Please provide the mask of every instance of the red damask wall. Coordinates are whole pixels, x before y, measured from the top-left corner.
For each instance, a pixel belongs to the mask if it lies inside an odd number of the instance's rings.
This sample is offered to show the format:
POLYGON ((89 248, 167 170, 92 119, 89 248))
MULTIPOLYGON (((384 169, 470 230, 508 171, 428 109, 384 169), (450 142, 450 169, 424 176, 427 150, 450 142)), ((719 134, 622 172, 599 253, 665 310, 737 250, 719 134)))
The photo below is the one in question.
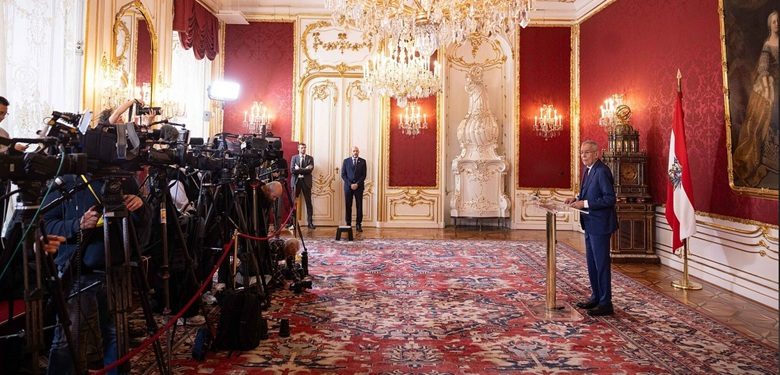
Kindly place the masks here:
POLYGON ((649 154, 649 182, 654 202, 665 203, 666 168, 676 82, 675 76, 678 68, 682 71, 687 144, 694 188, 695 210, 778 224, 778 201, 736 195, 728 185, 725 113, 724 109, 718 0, 695 0, 652 2, 645 0, 618 0, 581 24, 581 138, 591 138, 605 145, 607 135, 598 127, 599 105, 612 93, 623 93, 632 111, 633 126, 641 133, 640 147, 649 154))
MULTIPOLYGON (((246 129, 243 125, 244 111, 249 111, 253 101, 262 101, 269 109, 273 117, 271 129, 274 135, 282 139, 285 159, 289 162, 290 157, 297 152, 297 144, 291 141, 293 117, 294 32, 294 23, 271 22, 265 23, 260 22, 247 25, 227 25, 225 37, 224 79, 237 82, 242 86, 239 99, 233 102, 226 102, 224 108, 224 131, 234 133, 247 133, 246 129)), ((282 221, 288 216, 287 205, 283 203, 282 221)))
POLYGON ((243 125, 244 111, 249 111, 253 101, 263 102, 273 116, 272 131, 275 136, 282 138, 284 154, 287 161, 297 150, 297 143, 291 142, 293 115, 294 27, 294 23, 270 22, 260 22, 247 25, 226 25, 225 47, 224 79, 237 82, 241 85, 239 100, 224 103, 224 131, 234 133, 247 133, 246 129, 243 125))
POLYGON ((136 59, 136 85, 140 86, 144 83, 152 83, 152 48, 150 34, 148 30, 147 22, 144 20, 139 20, 138 25, 136 59))
POLYGON ((402 186, 416 186, 435 187, 437 180, 437 136, 436 95, 416 101, 422 113, 427 114, 428 129, 422 130, 420 134, 415 136, 404 135, 399 128, 399 114, 404 114, 404 109, 397 107, 395 99, 391 99, 390 137, 389 144, 389 186, 397 187, 402 186))
POLYGON ((518 159, 518 183, 519 187, 544 188, 556 188, 567 189, 571 188, 570 137, 570 65, 571 58, 570 27, 529 27, 520 31, 519 80, 519 115, 520 121, 518 159), (556 137, 546 140, 533 132, 534 116, 539 114, 539 110, 542 104, 552 104, 558 112, 563 115, 563 131, 556 137))

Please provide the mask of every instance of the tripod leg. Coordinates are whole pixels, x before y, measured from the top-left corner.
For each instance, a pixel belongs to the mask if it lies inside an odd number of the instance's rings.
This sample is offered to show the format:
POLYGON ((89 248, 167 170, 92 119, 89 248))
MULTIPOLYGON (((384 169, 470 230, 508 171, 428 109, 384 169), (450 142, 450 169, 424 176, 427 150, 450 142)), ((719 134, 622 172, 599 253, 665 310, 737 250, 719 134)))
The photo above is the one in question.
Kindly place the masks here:
POLYGON ((77 373, 82 373, 81 362, 76 360, 76 351, 71 330, 72 325, 69 317, 63 289, 61 281, 57 275, 57 269, 51 257, 43 253, 43 250, 39 245, 38 250, 39 256, 43 258, 45 262, 46 277, 49 291, 55 308, 57 317, 63 333, 65 337, 71 357, 74 358, 74 368, 77 373))
MULTIPOLYGON (((157 331, 158 327, 153 315, 151 305, 149 299, 149 292, 151 289, 148 283, 148 276, 145 269, 140 263, 142 258, 134 226, 131 221, 129 226, 131 240, 134 240, 133 245, 135 256, 139 261, 135 263, 133 276, 139 296, 146 324, 148 334, 153 334, 157 331)), ((161 374, 166 375, 171 373, 169 367, 170 362, 162 360, 165 356, 159 339, 152 344, 158 368, 161 374)))
POLYGON ((299 223, 297 219, 297 215, 296 208, 293 201, 292 196, 289 191, 289 187, 287 183, 283 183, 288 201, 293 212, 291 216, 294 224, 295 232, 300 241, 301 245, 303 249, 301 257, 301 264, 303 271, 304 276, 309 276, 308 267, 308 254, 304 239, 299 223))

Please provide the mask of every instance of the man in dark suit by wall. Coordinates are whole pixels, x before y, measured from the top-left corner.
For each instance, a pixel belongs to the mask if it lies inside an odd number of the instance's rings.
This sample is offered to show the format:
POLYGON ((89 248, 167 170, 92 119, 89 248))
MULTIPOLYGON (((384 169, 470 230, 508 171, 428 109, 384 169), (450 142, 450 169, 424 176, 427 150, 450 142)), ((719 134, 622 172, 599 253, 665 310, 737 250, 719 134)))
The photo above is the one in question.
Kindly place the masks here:
POLYGON ((580 214, 581 225, 585 232, 586 258, 592 293, 588 300, 576 303, 578 307, 586 309, 591 316, 600 316, 613 314, 611 287, 610 242, 611 235, 617 228, 617 217, 615 209, 616 198, 613 175, 608 166, 601 161, 599 147, 595 141, 587 140, 581 144, 580 155, 581 159, 586 168, 584 172, 579 194, 576 199, 572 198, 567 199, 566 203, 575 208, 587 210, 588 214, 580 214))
POLYGON ((292 156, 290 164, 292 173, 292 179, 291 183, 295 190, 295 198, 297 199, 301 192, 303 194, 306 206, 308 228, 312 229, 316 228, 313 222, 313 208, 311 195, 312 183, 312 174, 314 163, 312 156, 306 154, 307 147, 305 143, 300 143, 298 147, 299 153, 292 156))
POLYGON ((359 157, 359 148, 355 145, 352 150, 352 156, 347 158, 343 162, 341 172, 341 176, 344 183, 345 203, 346 207, 345 214, 345 218, 346 224, 351 226, 352 210, 352 200, 355 199, 356 207, 356 230, 362 233, 362 219, 363 213, 362 208, 364 187, 364 183, 367 172, 365 159, 359 157))

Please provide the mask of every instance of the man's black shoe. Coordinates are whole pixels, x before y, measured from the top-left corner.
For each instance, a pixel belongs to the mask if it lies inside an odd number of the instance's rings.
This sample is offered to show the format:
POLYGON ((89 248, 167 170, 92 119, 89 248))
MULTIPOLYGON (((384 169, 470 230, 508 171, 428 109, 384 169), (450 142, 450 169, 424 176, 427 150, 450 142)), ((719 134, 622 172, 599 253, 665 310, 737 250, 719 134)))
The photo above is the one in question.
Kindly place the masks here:
POLYGON ((594 301, 586 301, 582 302, 578 302, 576 303, 576 307, 583 309, 590 309, 594 308, 598 306, 598 303, 594 301))
POLYGON ((613 308, 611 305, 600 305, 587 311, 588 315, 593 316, 604 316, 611 315, 614 313, 613 308))
POLYGON ((356 228, 357 232, 363 232, 362 227, 362 225, 361 224, 357 224, 356 228))
POLYGON ((316 229, 316 227, 313 223, 309 223, 308 226, 309 229, 316 229))

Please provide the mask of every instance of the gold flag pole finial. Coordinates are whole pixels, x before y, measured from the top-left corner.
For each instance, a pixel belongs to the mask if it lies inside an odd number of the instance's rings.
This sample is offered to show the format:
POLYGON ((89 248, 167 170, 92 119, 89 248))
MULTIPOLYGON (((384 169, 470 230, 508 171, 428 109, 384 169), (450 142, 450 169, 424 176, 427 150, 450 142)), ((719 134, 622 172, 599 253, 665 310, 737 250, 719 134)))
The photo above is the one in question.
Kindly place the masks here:
POLYGON ((677 86, 678 92, 681 92, 681 80, 682 76, 681 72, 678 67, 676 78, 677 78, 677 86))

